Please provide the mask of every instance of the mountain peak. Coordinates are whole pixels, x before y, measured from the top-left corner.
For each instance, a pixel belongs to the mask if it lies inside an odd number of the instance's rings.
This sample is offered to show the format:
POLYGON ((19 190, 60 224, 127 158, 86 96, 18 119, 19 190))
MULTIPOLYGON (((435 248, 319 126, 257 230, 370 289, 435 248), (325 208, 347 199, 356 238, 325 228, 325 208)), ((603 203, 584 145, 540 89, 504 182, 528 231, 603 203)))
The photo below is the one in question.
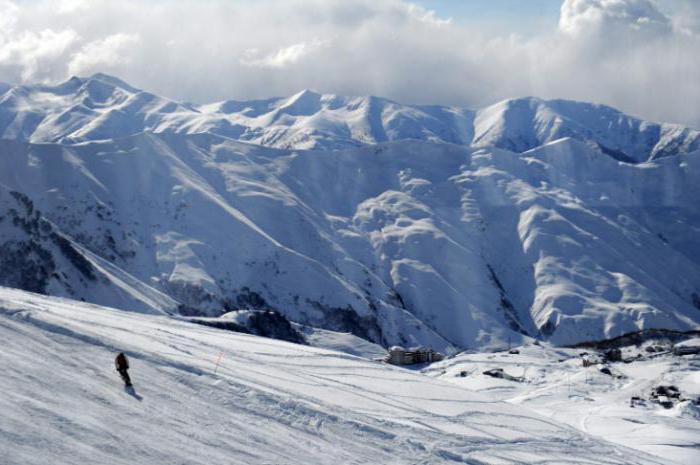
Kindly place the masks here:
POLYGON ((51 88, 54 92, 60 95, 63 95, 75 93, 80 87, 84 85, 86 79, 76 76, 72 76, 64 81, 58 84, 51 88))
POLYGON ((313 98, 317 98, 322 96, 322 94, 315 91, 311 89, 305 88, 295 94, 291 97, 289 98, 294 99, 313 98))
POLYGON ((322 95, 309 89, 305 89, 284 100, 278 108, 288 115, 309 115, 318 112, 321 108, 321 101, 322 95))
POLYGON ((286 106, 292 104, 298 104, 310 102, 315 102, 321 100, 322 94, 309 89, 304 89, 287 98, 284 105, 286 106))
POLYGON ((140 89, 135 88, 124 81, 114 76, 108 74, 102 73, 96 73, 92 75, 86 80, 93 81, 98 81, 105 84, 131 92, 135 93, 140 91, 140 89))
POLYGON ((501 106, 510 107, 515 107, 527 105, 534 106, 548 102, 541 98, 533 96, 524 96, 522 97, 513 97, 504 99, 489 106, 489 107, 497 107, 501 106))

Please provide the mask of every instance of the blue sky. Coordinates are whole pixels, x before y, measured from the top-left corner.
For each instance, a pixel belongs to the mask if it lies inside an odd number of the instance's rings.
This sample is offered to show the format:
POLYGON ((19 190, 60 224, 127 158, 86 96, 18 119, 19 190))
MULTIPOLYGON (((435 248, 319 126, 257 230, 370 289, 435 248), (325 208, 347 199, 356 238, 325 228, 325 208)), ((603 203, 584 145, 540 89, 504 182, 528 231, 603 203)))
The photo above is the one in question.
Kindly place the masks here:
POLYGON ((509 31, 523 33, 533 33, 541 27, 554 27, 558 21, 561 4, 561 0, 416 0, 415 3, 434 11, 442 18, 452 18, 454 22, 478 24, 482 26, 491 27, 504 31, 509 31))

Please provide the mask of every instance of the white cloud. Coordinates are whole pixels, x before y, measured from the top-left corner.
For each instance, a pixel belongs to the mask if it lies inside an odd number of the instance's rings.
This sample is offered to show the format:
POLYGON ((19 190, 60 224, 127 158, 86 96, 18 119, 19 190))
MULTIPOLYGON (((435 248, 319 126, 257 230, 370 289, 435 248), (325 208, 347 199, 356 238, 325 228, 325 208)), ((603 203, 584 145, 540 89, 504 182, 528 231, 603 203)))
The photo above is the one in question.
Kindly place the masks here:
POLYGON ((436 26, 443 26, 448 25, 452 23, 452 18, 446 18, 444 19, 439 17, 434 10, 428 10, 424 8, 414 4, 407 4, 407 10, 410 16, 411 16, 417 20, 436 26))
POLYGON ((671 2, 675 7, 677 13, 672 19, 674 26, 678 32, 690 35, 700 35, 700 7, 698 4, 698 0, 666 0, 671 2))
POLYGON ((249 49, 245 51, 240 61, 243 65, 257 67, 283 68, 297 63, 305 57, 326 46, 329 42, 316 38, 309 42, 303 42, 280 48, 276 52, 261 56, 260 50, 256 48, 249 49))
POLYGON ((0 40, 2 40, 5 36, 15 30, 18 14, 18 7, 13 3, 8 0, 0 0, 0 40))
POLYGON ((37 30, 21 30, 18 26, 21 10, 16 4, 8 0, 0 0, 0 77, 12 81, 46 80, 52 78, 52 70, 60 63, 66 52, 78 39, 76 32, 70 29, 58 31, 49 28, 37 30))
POLYGON ((547 50, 536 40, 532 45, 535 54, 539 56, 540 93, 606 103, 643 117, 660 120, 679 122, 700 127, 700 64, 694 57, 700 49, 700 37, 680 31, 674 25, 677 20, 661 12, 656 3, 650 0, 565 0, 562 6, 558 32, 553 37, 557 40, 547 50))
POLYGON ((563 32, 571 34, 609 34, 614 31, 621 30, 628 33, 641 32, 652 34, 665 34, 671 32, 671 22, 669 18, 662 14, 650 0, 565 0, 561 8, 559 27, 563 32))
POLYGON ((248 99, 291 94, 303 88, 350 95, 366 94, 381 95, 407 102, 481 106, 508 97, 536 95, 548 98, 568 98, 605 103, 646 118, 682 122, 700 127, 700 35, 697 29, 700 6, 698 0, 563 0, 559 24, 532 37, 496 33, 474 24, 455 23, 406 0, 207 0, 163 0, 148 2, 137 0, 63 0, 60 16, 55 14, 56 2, 35 0, 18 3, 0 0, 0 81, 60 80, 76 73, 110 72, 138 86, 173 98, 201 102, 228 98, 248 99))
POLYGON ((37 32, 27 31, 12 37, 0 37, 0 75, 14 81, 50 80, 53 76, 52 70, 60 66, 65 53, 77 39, 76 33, 71 30, 57 31, 46 29, 37 32))
POLYGON ((73 54, 68 66, 68 72, 73 75, 84 75, 102 71, 114 69, 118 65, 128 64, 130 48, 136 46, 139 41, 139 37, 135 34, 116 33, 108 36, 103 39, 87 43, 78 51, 73 54))
POLYGON ((57 13, 71 13, 89 8, 90 0, 57 0, 57 13))

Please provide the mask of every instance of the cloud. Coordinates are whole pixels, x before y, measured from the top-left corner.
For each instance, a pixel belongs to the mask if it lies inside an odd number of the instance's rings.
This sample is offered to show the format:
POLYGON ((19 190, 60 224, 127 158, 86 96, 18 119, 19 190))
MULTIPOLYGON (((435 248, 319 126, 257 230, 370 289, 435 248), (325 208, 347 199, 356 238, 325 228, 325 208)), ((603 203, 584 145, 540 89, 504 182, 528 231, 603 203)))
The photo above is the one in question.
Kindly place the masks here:
POLYGON ((73 54, 68 66, 68 72, 73 75, 84 75, 102 71, 114 69, 118 65, 124 65, 129 63, 129 48, 137 45, 139 41, 138 35, 132 34, 117 33, 108 36, 103 39, 87 43, 78 51, 73 54))
POLYGON ((429 24, 436 26, 443 26, 448 25, 452 23, 452 18, 440 18, 434 10, 428 10, 422 7, 412 4, 407 4, 408 14, 417 20, 429 24))
POLYGON ((57 0, 57 13, 70 13, 78 11, 87 9, 89 6, 89 0, 57 0))
POLYGON ((559 25, 560 30, 566 33, 578 35, 599 34, 607 34, 620 31, 627 33, 646 33, 653 36, 671 32, 672 28, 671 20, 659 11, 655 5, 648 0, 567 0, 562 4, 559 25))
POLYGON ((545 47, 539 38, 531 44, 532 52, 539 56, 540 71, 533 73, 539 80, 534 87, 544 95, 564 95, 571 98, 596 101, 609 104, 646 118, 667 121, 680 122, 700 128, 700 63, 692 58, 700 48, 700 36, 678 28, 677 19, 662 13, 655 2, 648 0, 564 0, 558 28, 549 47, 545 47))
POLYGON ((45 70, 60 66, 60 61, 68 49, 77 41, 77 34, 71 30, 56 31, 52 29, 34 30, 19 30, 18 25, 21 9, 15 4, 6 0, 0 0, 0 77, 10 81, 24 81, 47 78, 45 70))
POLYGON ((673 4, 677 12, 672 19, 674 27, 678 32, 690 35, 695 35, 700 34, 700 9, 697 0, 667 0, 673 4))
POLYGON ((303 42, 280 48, 276 52, 266 55, 261 56, 259 49, 253 48, 245 51, 240 61, 243 65, 255 67, 283 68, 295 64, 307 56, 327 45, 329 42, 315 38, 309 42, 303 42))
POLYGON ((18 14, 18 7, 13 3, 8 0, 0 0, 0 40, 2 40, 4 36, 15 30, 18 14))
POLYGON ((477 107, 510 97, 536 95, 546 98, 568 98, 608 104, 649 119, 680 122, 700 127, 700 62, 697 58, 700 47, 700 6, 696 0, 563 0, 558 24, 531 37, 492 31, 475 23, 456 22, 406 0, 163 0, 147 2, 136 0, 64 0, 58 4, 45 0, 15 2, 0 0, 0 82, 60 81, 72 74, 89 74, 100 70, 114 74, 135 85, 175 99, 202 102, 231 98, 249 99, 292 94, 303 88, 349 95, 380 95, 409 103, 433 103, 477 107))

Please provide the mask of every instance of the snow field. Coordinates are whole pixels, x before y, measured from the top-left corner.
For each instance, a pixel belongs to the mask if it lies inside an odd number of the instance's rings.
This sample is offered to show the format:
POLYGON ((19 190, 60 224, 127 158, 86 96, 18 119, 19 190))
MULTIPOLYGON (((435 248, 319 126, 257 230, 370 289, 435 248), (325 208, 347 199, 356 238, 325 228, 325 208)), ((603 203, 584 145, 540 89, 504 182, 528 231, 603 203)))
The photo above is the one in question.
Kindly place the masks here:
POLYGON ((200 327, 170 317, 132 313, 4 288, 0 290, 0 333, 3 341, 0 407, 0 456, 6 465, 95 463, 100 464, 277 464, 382 463, 409 464, 469 463, 474 464, 557 463, 591 464, 664 463, 647 455, 604 442, 519 407, 490 400, 486 396, 422 375, 330 351, 200 327), (116 352, 124 351, 130 358, 135 391, 125 391, 112 365, 116 352))
POLYGON ((600 372, 602 365, 583 367, 581 353, 589 351, 588 359, 598 359, 595 353, 585 349, 561 349, 544 344, 518 347, 520 354, 496 353, 479 353, 461 354, 452 359, 437 363, 424 370, 425 374, 454 383, 466 389, 492 399, 522 406, 599 438, 656 455, 667 463, 692 464, 697 463, 698 455, 697 445, 700 438, 700 408, 691 404, 700 394, 700 359, 696 356, 677 357, 670 354, 652 356, 641 348, 629 348, 624 351, 625 358, 642 354, 649 358, 628 363, 614 363, 609 365, 612 376, 600 372), (660 385, 675 385, 680 389, 682 398, 689 399, 668 410, 648 400, 652 389, 660 385), (522 383, 486 376, 483 371, 501 367, 508 375, 525 377, 526 382, 522 383), (646 406, 630 407, 630 400, 634 395, 646 399, 646 406), (465 377, 460 376, 461 372, 467 372, 465 377))

